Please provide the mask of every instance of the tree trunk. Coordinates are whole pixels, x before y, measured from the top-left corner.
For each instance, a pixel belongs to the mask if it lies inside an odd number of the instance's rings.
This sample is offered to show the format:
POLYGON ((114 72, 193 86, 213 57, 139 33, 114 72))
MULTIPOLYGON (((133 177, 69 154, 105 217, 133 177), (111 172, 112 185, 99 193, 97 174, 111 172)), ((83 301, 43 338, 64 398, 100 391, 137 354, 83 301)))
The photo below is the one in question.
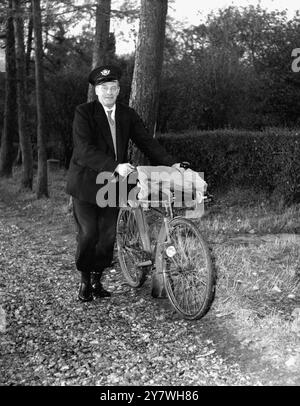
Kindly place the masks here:
MULTIPOLYGON (((28 26, 27 42, 26 53, 26 77, 30 76, 29 75, 30 67, 30 60, 32 48, 33 30, 33 17, 31 12, 28 26)), ((32 12, 32 7, 30 7, 30 11, 32 12)))
POLYGON ((40 0, 32 0, 32 10, 35 47, 35 72, 36 94, 37 116, 37 137, 38 159, 37 182, 37 186, 36 190, 37 198, 40 198, 44 196, 48 197, 47 161, 46 142, 45 110, 44 76, 43 69, 43 55, 42 32, 41 17, 40 0))
MULTIPOLYGON (((163 59, 166 19, 168 4, 168 0, 141 0, 141 6, 139 32, 131 92, 129 104, 138 112, 149 132, 155 136, 155 131, 158 109, 160 82, 163 59)), ((135 164, 147 163, 143 155, 135 146, 131 144, 129 153, 131 161, 135 164)))
POLYGON ((15 48, 14 30, 12 14, 12 0, 9 0, 9 9, 10 15, 8 16, 6 28, 6 80, 4 121, 2 138, 1 142, 0 159, 0 176, 12 176, 13 159, 13 142, 18 130, 16 118, 17 114, 16 89, 16 71, 15 48))
POLYGON ((12 3, 14 15, 14 27, 16 46, 16 59, 17 81, 17 96, 18 114, 19 136, 20 144, 22 155, 22 168, 21 185, 22 187, 32 189, 33 175, 33 164, 31 140, 26 128, 27 105, 26 96, 26 82, 25 59, 24 30, 23 13, 20 6, 20 0, 12 0, 12 3))
MULTIPOLYGON (((97 66, 107 63, 107 50, 109 42, 110 19, 111 9, 111 0, 97 0, 96 17, 96 29, 94 46, 93 51, 92 70, 97 66)), ((95 93, 94 86, 89 85, 88 94, 88 101, 94 100, 96 96, 95 93)))
POLYGON ((14 165, 21 166, 22 164, 22 154, 20 144, 19 142, 18 149, 18 150, 16 158, 14 163, 16 164, 14 165))

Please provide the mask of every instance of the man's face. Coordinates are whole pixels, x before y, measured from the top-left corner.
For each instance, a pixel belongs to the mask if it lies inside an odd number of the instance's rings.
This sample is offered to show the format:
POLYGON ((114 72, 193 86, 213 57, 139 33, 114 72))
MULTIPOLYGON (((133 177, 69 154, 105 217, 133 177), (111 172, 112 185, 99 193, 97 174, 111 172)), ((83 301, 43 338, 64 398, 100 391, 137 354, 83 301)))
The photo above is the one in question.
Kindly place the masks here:
POLYGON ((98 85, 96 85, 95 89, 96 95, 97 95, 100 102, 106 107, 112 107, 115 103, 120 90, 119 84, 118 81, 113 81, 109 82, 105 82, 98 85))

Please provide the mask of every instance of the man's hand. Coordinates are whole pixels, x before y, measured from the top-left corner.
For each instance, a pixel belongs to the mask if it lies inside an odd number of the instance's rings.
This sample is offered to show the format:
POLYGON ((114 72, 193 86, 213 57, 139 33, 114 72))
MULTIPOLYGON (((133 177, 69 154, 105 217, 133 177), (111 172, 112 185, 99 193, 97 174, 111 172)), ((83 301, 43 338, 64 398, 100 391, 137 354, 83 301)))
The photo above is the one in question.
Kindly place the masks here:
POLYGON ((181 163, 176 163, 172 165, 172 167, 180 170, 181 169, 180 164, 181 163))
POLYGON ((181 161, 183 162, 173 164, 172 167, 173 167, 177 169, 181 172, 185 171, 185 170, 190 168, 190 163, 186 161, 181 161))
POLYGON ((181 166, 181 163, 176 163, 172 165, 172 167, 178 170, 179 170, 179 173, 180 171, 182 175, 185 171, 184 167, 181 166))
POLYGON ((115 172, 119 174, 119 175, 123 177, 127 177, 129 174, 135 170, 135 167, 129 163, 122 163, 124 164, 120 164, 116 167, 115 172))

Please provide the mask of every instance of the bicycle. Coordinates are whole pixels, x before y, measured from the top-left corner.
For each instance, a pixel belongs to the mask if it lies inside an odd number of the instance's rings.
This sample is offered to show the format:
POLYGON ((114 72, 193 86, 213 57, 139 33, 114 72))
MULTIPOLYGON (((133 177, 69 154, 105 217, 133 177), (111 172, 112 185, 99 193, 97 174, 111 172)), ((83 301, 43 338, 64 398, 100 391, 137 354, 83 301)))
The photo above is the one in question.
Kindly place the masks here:
POLYGON ((159 207, 153 207, 153 200, 141 200, 136 207, 129 206, 120 208, 117 223, 116 241, 119 264, 126 281, 133 288, 141 287, 150 271, 156 269, 151 278, 162 276, 163 287, 172 306, 184 318, 190 320, 200 319, 207 313, 214 299, 216 279, 216 274, 209 249, 207 243, 194 223, 182 215, 174 216, 174 204, 175 198, 173 193, 172 198, 164 201, 160 201, 159 207), (159 232, 152 229, 157 224, 158 217, 161 223, 159 232), (156 215, 159 216, 150 224, 149 219, 156 215))

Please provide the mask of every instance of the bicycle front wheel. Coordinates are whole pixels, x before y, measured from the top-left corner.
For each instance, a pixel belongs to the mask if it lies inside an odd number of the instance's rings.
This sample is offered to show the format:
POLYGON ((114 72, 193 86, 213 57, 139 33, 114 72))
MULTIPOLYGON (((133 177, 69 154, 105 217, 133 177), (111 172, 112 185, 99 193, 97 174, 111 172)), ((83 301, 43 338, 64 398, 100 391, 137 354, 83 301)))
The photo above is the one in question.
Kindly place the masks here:
POLYGON ((183 317, 190 320, 202 318, 209 309, 214 298, 216 275, 213 265, 209 249, 206 243, 198 229, 191 221, 181 217, 177 217, 168 222, 168 236, 166 226, 162 228, 159 238, 156 255, 156 264, 158 272, 162 272, 167 295, 174 309, 183 317))
POLYGON ((121 208, 118 217, 116 234, 117 252, 119 263, 124 277, 129 285, 136 288, 142 286, 146 278, 150 266, 139 266, 140 263, 145 262, 148 258, 146 254, 143 250, 142 237, 141 237, 136 216, 134 210, 141 210, 140 208, 132 209, 121 208))

